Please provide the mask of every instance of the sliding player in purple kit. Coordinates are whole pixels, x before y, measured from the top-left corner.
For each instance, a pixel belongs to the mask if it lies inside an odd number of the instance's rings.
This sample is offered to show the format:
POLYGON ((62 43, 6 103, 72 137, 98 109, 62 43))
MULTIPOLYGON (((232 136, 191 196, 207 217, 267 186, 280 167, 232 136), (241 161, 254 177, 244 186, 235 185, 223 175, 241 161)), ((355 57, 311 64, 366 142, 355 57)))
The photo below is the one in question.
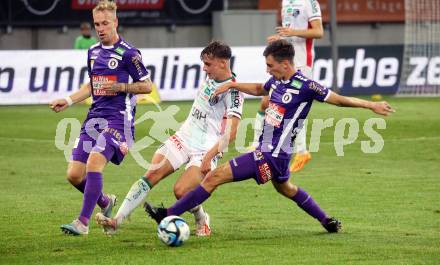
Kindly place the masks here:
POLYGON ((140 52, 121 38, 117 32, 118 20, 116 15, 117 5, 113 2, 105 0, 99 2, 93 10, 93 16, 94 24, 100 43, 94 45, 89 49, 87 62, 90 79, 90 83, 82 87, 79 91, 64 99, 58 99, 51 102, 50 106, 56 113, 64 110, 73 104, 80 102, 92 95, 93 103, 83 124, 80 135, 76 140, 67 172, 67 178, 72 185, 84 194, 82 209, 78 218, 71 223, 62 225, 61 230, 67 234, 76 235, 88 235, 89 228, 88 224, 96 204, 100 206, 103 214, 109 217, 117 198, 113 195, 107 196, 102 192, 103 184, 102 172, 109 161, 117 165, 121 163, 133 141, 134 133, 134 121, 136 98, 135 94, 150 93, 152 86, 148 72, 142 62, 140 52))
POLYGON ((269 95, 270 100, 262 134, 259 140, 259 144, 256 150, 237 157, 209 172, 200 185, 180 199, 171 208, 156 208, 146 203, 145 208, 148 213, 156 222, 160 222, 164 217, 171 215, 180 215, 189 209, 206 201, 217 187, 223 184, 235 181, 241 181, 254 178, 259 185, 271 181, 274 187, 279 193, 292 200, 307 213, 319 221, 328 232, 333 233, 339 232, 343 224, 335 218, 328 216, 319 206, 307 192, 293 184, 289 180, 289 163, 292 153, 294 140, 301 127, 301 120, 305 119, 310 110, 313 100, 330 103, 339 106, 350 107, 367 108, 378 114, 387 115, 394 111, 387 102, 373 102, 351 97, 341 96, 322 86, 318 83, 305 77, 300 71, 296 71, 293 62, 294 50, 291 44, 284 40, 278 40, 269 44, 263 53, 266 58, 267 70, 272 76, 265 84, 241 83, 228 83, 219 88, 214 95, 218 95, 232 88, 248 94, 259 96, 264 95, 269 95), (272 87, 272 93, 268 93, 272 87))

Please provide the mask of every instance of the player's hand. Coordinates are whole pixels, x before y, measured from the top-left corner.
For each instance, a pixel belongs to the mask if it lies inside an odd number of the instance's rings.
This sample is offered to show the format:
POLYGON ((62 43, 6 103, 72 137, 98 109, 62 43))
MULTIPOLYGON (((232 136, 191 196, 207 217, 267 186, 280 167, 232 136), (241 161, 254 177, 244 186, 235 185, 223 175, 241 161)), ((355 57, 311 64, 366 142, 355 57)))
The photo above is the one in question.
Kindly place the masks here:
POLYGON ((209 154, 206 154, 202 160, 202 162, 200 168, 202 175, 204 176, 211 171, 211 163, 212 159, 209 154))
POLYGON ((69 105, 66 99, 58 99, 54 100, 49 103, 49 107, 55 112, 57 113, 66 109, 70 106, 69 105))
POLYGON ((226 83, 217 88, 214 92, 213 97, 218 97, 220 94, 224 93, 232 87, 233 83, 234 82, 229 82, 227 83, 226 83))
POLYGON ((269 44, 275 41, 280 39, 281 38, 280 35, 276 34, 274 35, 272 35, 267 38, 267 41, 269 44))
POLYGON ((289 37, 294 36, 293 29, 286 27, 276 27, 276 32, 277 32, 279 36, 284 37, 289 37))
POLYGON ((107 81, 103 83, 102 82, 101 88, 106 91, 117 93, 118 92, 122 92, 124 88, 123 84, 115 82, 116 81, 107 81))
POLYGON ((395 110, 390 106, 388 102, 384 101, 380 102, 374 102, 372 107, 371 110, 376 113, 382 115, 387 116, 390 114, 395 112, 395 110))

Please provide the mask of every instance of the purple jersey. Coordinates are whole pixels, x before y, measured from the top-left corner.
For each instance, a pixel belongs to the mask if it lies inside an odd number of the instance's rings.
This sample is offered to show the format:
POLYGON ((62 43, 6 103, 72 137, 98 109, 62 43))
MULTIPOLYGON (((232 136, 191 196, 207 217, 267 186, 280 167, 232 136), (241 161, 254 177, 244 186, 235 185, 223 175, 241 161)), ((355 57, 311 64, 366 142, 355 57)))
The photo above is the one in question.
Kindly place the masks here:
POLYGON ((305 77, 299 70, 289 80, 276 80, 273 76, 264 84, 264 89, 269 91, 269 105, 266 111, 263 132, 259 140, 259 149, 266 153, 269 152, 274 157, 290 160, 292 154, 294 139, 302 127, 302 123, 309 113, 313 100, 315 99, 322 102, 327 99, 331 91, 318 83, 305 77))
POLYGON ((140 51, 120 38, 113 46, 105 46, 100 43, 93 45, 88 51, 88 60, 87 60, 90 82, 92 89, 93 103, 88 113, 87 120, 94 118, 101 118, 106 119, 108 123, 108 127, 116 127, 120 128, 125 125, 133 127, 135 114, 136 96, 133 94, 120 92, 116 93, 106 91, 101 88, 103 82, 111 80, 121 83, 128 83, 146 80, 150 76, 142 61, 140 51))

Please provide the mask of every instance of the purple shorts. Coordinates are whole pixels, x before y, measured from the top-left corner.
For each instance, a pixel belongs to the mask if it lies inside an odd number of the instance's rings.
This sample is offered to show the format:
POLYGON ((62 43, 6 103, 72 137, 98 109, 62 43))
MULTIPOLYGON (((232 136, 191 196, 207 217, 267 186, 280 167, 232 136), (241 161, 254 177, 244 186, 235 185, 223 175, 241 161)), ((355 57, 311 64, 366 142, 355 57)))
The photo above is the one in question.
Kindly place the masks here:
POLYGON ((128 146, 124 135, 122 130, 106 127, 108 128, 102 129, 96 129, 95 133, 87 133, 85 129, 81 130, 80 136, 76 140, 74 147, 72 151, 72 155, 71 159, 75 161, 86 163, 91 152, 96 152, 100 153, 105 156, 107 160, 117 165, 121 163, 125 156, 128 152, 128 146))
POLYGON ((229 161, 232 171, 234 181, 240 181, 252 178, 260 185, 265 183, 270 180, 272 180, 279 183, 283 183, 288 180, 290 176, 289 167, 290 159, 285 159, 275 158, 271 156, 271 153, 264 153, 259 150, 255 150, 255 151, 241 155, 229 161))

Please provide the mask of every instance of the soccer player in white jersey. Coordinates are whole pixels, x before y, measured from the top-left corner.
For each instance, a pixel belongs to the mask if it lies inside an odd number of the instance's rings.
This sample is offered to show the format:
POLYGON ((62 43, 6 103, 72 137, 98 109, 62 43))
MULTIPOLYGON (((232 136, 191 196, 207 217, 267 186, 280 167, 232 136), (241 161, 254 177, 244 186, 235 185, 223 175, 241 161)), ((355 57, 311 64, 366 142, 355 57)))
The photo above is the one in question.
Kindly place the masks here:
MULTIPOLYGON (((281 16, 282 22, 282 26, 276 28, 277 34, 268 37, 267 41, 269 43, 282 38, 288 40, 293 46, 296 54, 294 60, 295 65, 302 73, 305 77, 312 78, 312 74, 314 55, 314 40, 323 37, 323 31, 320 6, 317 0, 282 0, 281 16)), ((306 145, 306 130, 302 130, 296 139, 296 155, 290 169, 291 172, 296 172, 302 169, 307 162, 311 159, 311 155, 308 151, 306 145)), ((262 127, 266 111, 269 101, 268 97, 264 96, 261 101, 259 110, 256 115, 254 127, 254 139, 252 145, 255 149, 262 131, 262 127)))
MULTIPOLYGON (((235 139, 238 125, 241 118, 243 102, 243 94, 233 89, 219 97, 213 97, 215 90, 223 84, 236 81, 230 68, 231 48, 227 45, 218 41, 213 41, 201 53, 201 59, 204 65, 203 69, 207 74, 207 78, 198 91, 191 110, 187 118, 181 128, 162 145, 155 153, 152 159, 152 165, 144 175, 133 184, 114 218, 109 218, 100 213, 96 214, 96 221, 103 226, 106 233, 113 234, 116 230, 135 208, 139 206, 152 188, 160 181, 177 170, 181 166, 186 164, 185 170, 175 184, 174 191, 176 197, 180 198, 200 184, 205 174, 216 167, 216 156, 222 151, 235 139), (222 133, 222 123, 225 113, 227 117, 225 131, 222 133)), ((209 236, 211 232, 209 224, 209 217, 200 204, 189 211, 194 214, 196 222, 196 236, 209 236)))

